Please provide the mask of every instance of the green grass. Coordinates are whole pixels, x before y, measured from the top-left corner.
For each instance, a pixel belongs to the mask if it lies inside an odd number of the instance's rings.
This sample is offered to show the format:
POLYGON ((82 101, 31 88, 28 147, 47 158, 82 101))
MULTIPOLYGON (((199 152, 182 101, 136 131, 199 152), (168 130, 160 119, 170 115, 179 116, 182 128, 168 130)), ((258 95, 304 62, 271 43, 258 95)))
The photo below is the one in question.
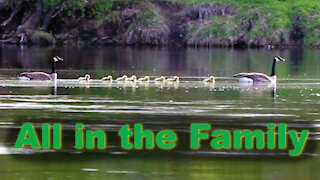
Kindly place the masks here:
POLYGON ((212 23, 212 26, 207 26, 209 27, 205 28, 205 35, 207 35, 207 36, 212 34, 219 37, 224 38, 228 38, 228 37, 236 35, 238 32, 238 25, 235 18, 233 17, 228 17, 221 16, 217 17, 213 17, 208 20, 212 23))
POLYGON ((160 10, 156 7, 150 3, 143 3, 142 8, 144 10, 140 10, 137 14, 136 17, 136 21, 129 26, 128 31, 130 31, 135 29, 138 27, 158 27, 164 24, 165 24, 165 17, 162 15, 160 10))
POLYGON ((140 25, 145 26, 159 26, 164 24, 165 22, 165 17, 162 15, 160 10, 156 7, 150 3, 146 3, 145 6, 147 10, 138 13, 137 18, 139 19, 140 23, 140 25))
MULTIPOLYGON (((306 45, 320 44, 320 1, 316 0, 167 0, 174 2, 208 5, 212 3, 223 5, 227 4, 231 5, 237 9, 237 13, 232 16, 221 17, 215 16, 204 21, 192 22, 188 26, 188 33, 187 37, 205 38, 210 36, 216 36, 220 39, 227 39, 239 33, 245 34, 250 39, 266 39, 274 41, 279 41, 279 39, 288 38, 289 34, 292 29, 296 19, 299 18, 298 27, 304 32, 306 45), (253 22, 253 27, 247 30, 246 22, 253 22)), ((138 4, 142 7, 136 15, 136 21, 131 24, 128 30, 138 27, 158 27, 168 22, 162 11, 154 4, 152 0, 94 0, 90 1, 82 0, 66 0, 66 4, 65 9, 71 17, 75 17, 75 12, 82 12, 83 15, 88 6, 93 7, 88 16, 97 19, 97 25, 101 25, 104 21, 116 21, 119 8, 128 3, 134 3, 138 4), (118 8, 114 7, 116 1, 118 8)), ((45 5, 52 6, 58 3, 58 0, 43 0, 45 5)), ((5 2, 10 5, 14 5, 19 0, 9 0, 5 2)))
MULTIPOLYGON (((302 29, 305 34, 305 44, 310 45, 320 40, 320 1, 310 0, 172 0, 176 2, 184 2, 197 4, 202 3, 205 5, 213 2, 217 4, 228 4, 233 6, 238 9, 238 13, 231 17, 218 17, 216 16, 209 19, 212 25, 202 29, 198 34, 199 35, 205 37, 211 35, 215 35, 223 37, 231 35, 239 29, 245 33, 250 39, 261 38, 265 38, 277 40, 283 36, 288 36, 289 33, 293 26, 293 23, 297 17, 300 18, 298 26, 302 29), (248 21, 250 19, 255 25, 247 32, 245 29, 243 22, 248 21)), ((189 30, 190 33, 196 31, 195 27, 189 30)))
POLYGON ((151 8, 144 12, 140 12, 137 17, 140 21, 143 26, 156 26, 161 25, 163 24, 165 19, 164 18, 156 9, 151 9, 151 8))
POLYGON ((43 32, 45 31, 35 30, 28 30, 27 33, 30 34, 33 42, 46 44, 54 44, 56 41, 52 34, 51 33, 43 32))

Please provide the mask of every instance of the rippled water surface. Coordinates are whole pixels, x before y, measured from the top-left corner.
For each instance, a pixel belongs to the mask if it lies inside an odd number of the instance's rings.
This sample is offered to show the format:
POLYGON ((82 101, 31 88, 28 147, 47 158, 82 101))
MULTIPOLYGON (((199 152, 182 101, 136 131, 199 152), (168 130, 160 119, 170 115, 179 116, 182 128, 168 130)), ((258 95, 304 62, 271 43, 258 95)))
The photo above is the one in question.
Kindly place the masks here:
POLYGON ((318 169, 320 162, 319 156, 320 124, 320 66, 317 58, 320 51, 312 50, 288 50, 280 51, 254 50, 244 51, 197 49, 186 49, 174 51, 163 49, 111 48, 103 49, 42 49, 7 47, 1 49, 0 102, 0 148, 1 176, 7 179, 65 179, 69 178, 120 179, 226 179, 318 179, 320 175, 318 169), (290 129, 302 130, 307 129, 310 133, 304 153, 298 158, 289 157, 287 151, 219 151, 211 149, 207 140, 199 151, 192 151, 189 147, 189 129, 191 123, 210 123, 213 129, 259 129, 266 130, 266 123, 286 123, 290 129), (143 123, 145 129, 157 131, 164 129, 174 130, 180 139, 175 150, 165 151, 157 149, 151 151, 128 151, 121 149, 117 132, 123 124, 143 123), (18 150, 12 149, 21 125, 26 122, 32 122, 40 133, 41 122, 61 123, 63 127, 63 148, 59 150, 33 150, 29 148, 18 150), (250 87, 240 86, 235 79, 229 77, 234 73, 244 71, 253 71, 269 72, 272 58, 276 54, 282 54, 289 62, 278 66, 279 78, 277 87, 258 86, 250 87), (101 151, 78 151, 74 149, 74 123, 84 123, 87 129, 101 129, 107 132, 108 140, 108 149, 101 151), (65 58, 64 63, 59 65, 59 79, 57 83, 47 82, 34 82, 18 81, 15 76, 24 70, 48 69, 51 63, 46 60, 54 53, 65 58), (133 73, 139 76, 149 75, 153 77, 161 75, 178 75, 182 78, 180 83, 157 84, 153 82, 147 83, 115 83, 102 82, 98 79, 109 74, 116 76, 133 73), (209 74, 217 75, 216 84, 204 84, 201 79, 209 74), (75 78, 89 72, 94 79, 89 82, 78 82, 75 78))

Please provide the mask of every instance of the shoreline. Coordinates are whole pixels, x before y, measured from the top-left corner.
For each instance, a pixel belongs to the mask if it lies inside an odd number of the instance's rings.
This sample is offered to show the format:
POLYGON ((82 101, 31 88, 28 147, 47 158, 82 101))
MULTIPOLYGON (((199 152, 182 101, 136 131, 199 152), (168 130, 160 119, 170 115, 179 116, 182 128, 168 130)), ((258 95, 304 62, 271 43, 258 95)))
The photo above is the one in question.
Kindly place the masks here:
POLYGON ((320 13, 316 12, 317 3, 302 5, 286 2, 278 2, 279 8, 291 6, 296 8, 291 11, 279 13, 278 9, 274 10, 274 4, 268 1, 255 4, 251 2, 241 3, 231 0, 203 2, 195 0, 191 2, 187 1, 159 1, 155 0, 127 2, 119 1, 113 1, 109 8, 99 16, 94 14, 96 10, 90 3, 84 5, 85 11, 70 9, 63 4, 64 0, 59 0, 55 6, 49 6, 40 0, 36 1, 41 3, 42 9, 39 13, 46 18, 49 12, 42 12, 43 9, 51 9, 54 16, 50 18, 27 19, 23 24, 20 19, 29 18, 22 14, 29 13, 35 15, 25 7, 37 8, 35 3, 22 1, 22 4, 14 4, 10 6, 0 2, 0 13, 4 16, 0 17, 0 44, 15 44, 48 46, 53 45, 98 45, 142 46, 194 47, 227 48, 259 48, 278 49, 298 47, 320 48, 320 37, 318 40, 318 17, 320 13))
POLYGON ((164 48, 173 49, 217 49, 238 50, 281 50, 300 49, 304 49, 319 50, 320 48, 316 47, 300 46, 262 46, 254 47, 256 46, 250 47, 249 46, 243 47, 221 46, 187 46, 189 45, 181 46, 161 45, 157 46, 149 45, 134 45, 116 44, 108 45, 96 43, 97 44, 86 44, 82 43, 69 45, 63 44, 52 44, 48 45, 34 44, 23 44, 5 43, 1 43, 0 41, 0 46, 5 47, 25 47, 29 48, 33 47, 40 48, 55 48, 59 47, 64 48, 81 48, 85 47, 87 48, 104 47, 109 48, 107 47, 116 48, 120 47, 123 48, 137 48, 156 49, 160 49, 164 48))

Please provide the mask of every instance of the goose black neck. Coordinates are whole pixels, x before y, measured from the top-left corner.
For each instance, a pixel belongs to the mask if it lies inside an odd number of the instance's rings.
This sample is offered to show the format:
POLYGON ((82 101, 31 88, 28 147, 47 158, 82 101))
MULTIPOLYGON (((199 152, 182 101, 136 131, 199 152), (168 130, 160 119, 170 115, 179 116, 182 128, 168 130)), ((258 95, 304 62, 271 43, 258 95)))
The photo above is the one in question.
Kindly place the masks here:
POLYGON ((54 59, 52 62, 52 73, 56 73, 56 63, 54 59))
POLYGON ((275 76, 276 74, 276 65, 277 61, 274 59, 272 67, 272 71, 270 76, 275 76))

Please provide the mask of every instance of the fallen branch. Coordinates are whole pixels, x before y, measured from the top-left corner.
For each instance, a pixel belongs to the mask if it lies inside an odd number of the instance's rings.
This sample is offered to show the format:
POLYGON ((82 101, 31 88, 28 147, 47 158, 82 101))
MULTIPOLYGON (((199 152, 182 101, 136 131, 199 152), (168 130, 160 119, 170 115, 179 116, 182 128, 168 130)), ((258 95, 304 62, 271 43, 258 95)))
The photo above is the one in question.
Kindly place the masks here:
POLYGON ((24 4, 23 5, 23 0, 21 0, 19 4, 15 7, 10 15, 10 17, 8 19, 1 23, 1 26, 4 27, 8 25, 12 20, 15 15, 22 9, 24 4))

